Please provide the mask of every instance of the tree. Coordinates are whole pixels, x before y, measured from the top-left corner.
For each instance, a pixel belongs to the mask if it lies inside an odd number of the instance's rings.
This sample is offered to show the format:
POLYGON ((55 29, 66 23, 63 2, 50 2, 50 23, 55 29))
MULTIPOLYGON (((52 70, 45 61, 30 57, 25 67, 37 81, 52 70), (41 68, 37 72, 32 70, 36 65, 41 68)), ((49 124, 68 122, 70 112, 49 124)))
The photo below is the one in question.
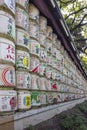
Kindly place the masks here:
POLYGON ((77 47, 78 45, 82 47, 85 46, 87 38, 86 39, 87 35, 87 1, 85 0, 58 0, 58 4, 60 7, 62 11, 66 22, 69 28, 71 33, 74 38, 74 40, 77 47))
POLYGON ((64 16, 66 22, 70 30, 71 34, 74 39, 74 43, 77 48, 81 54, 80 54, 82 61, 83 62, 86 69, 87 69, 87 50, 85 52, 85 49, 83 51, 83 47, 84 49, 85 47, 87 48, 87 4, 87 0, 58 0, 58 5, 59 5, 64 16))

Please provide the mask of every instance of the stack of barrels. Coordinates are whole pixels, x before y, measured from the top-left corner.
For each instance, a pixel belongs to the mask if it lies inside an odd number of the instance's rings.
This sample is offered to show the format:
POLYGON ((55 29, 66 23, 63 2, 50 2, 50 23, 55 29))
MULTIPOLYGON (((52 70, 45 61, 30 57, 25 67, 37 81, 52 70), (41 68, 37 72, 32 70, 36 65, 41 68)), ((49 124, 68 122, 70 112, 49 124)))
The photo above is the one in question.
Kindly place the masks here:
POLYGON ((40 15, 40 19, 39 22, 40 20, 39 26, 40 24, 40 35, 39 39, 41 47, 40 52, 40 80, 39 78, 40 82, 41 96, 41 104, 42 106, 47 105, 47 80, 46 75, 47 61, 47 56, 46 41, 46 36, 47 38, 46 33, 47 23, 47 19, 45 17, 41 16, 40 15))
MULTIPOLYGON (((31 91, 32 105, 33 107, 46 105, 48 104, 52 104, 53 102, 53 96, 55 95, 53 91, 57 91, 57 87, 55 83, 56 82, 53 82, 51 78, 53 78, 55 81, 56 73, 56 69, 54 74, 52 70, 52 51, 52 42, 56 42, 57 37, 55 33, 55 36, 53 36, 53 31, 51 27, 49 26, 47 26, 47 19, 43 16, 41 16, 39 11, 33 4, 29 4, 29 14, 30 20, 29 24, 30 42, 30 63, 31 81, 31 91), (54 87, 55 85, 56 87, 56 88, 54 87)), ((56 66, 55 63, 54 66, 56 66)), ((54 57, 56 57, 55 55, 54 57)))
POLYGON ((0 104, 0 112, 12 112, 16 110, 22 111, 25 110, 29 110, 30 108, 43 106, 45 105, 49 105, 56 104, 60 102, 69 101, 69 100, 81 98, 85 96, 85 91, 87 84, 81 73, 75 65, 71 58, 67 52, 64 48, 54 31, 45 17, 41 15, 37 7, 31 3, 29 3, 29 0, 1 0, 0 3, 0 104))
POLYGON ((41 89, 39 87, 39 80, 40 64, 40 58, 39 60, 40 56, 40 50, 39 35, 39 14, 40 16, 39 12, 40 13, 38 9, 32 4, 29 4, 29 17, 30 17, 29 19, 30 23, 29 21, 29 26, 30 42, 30 65, 31 81, 31 93, 32 103, 32 107, 37 107, 41 105, 40 100, 40 92, 37 90, 41 89))
POLYGON ((30 85, 30 75, 29 71, 30 65, 30 57, 29 50, 30 45, 29 41, 30 43, 29 34, 29 20, 28 7, 29 1, 27 0, 16 0, 16 17, 15 15, 16 21, 16 81, 18 97, 18 109, 21 110, 29 110, 27 109, 31 108, 31 95, 29 91, 30 85))
POLYGON ((0 112, 9 112, 13 111, 17 109, 17 94, 15 90, 13 89, 16 87, 15 74, 15 48, 16 38, 15 19, 15 1, 13 0, 5 1, 7 0, 1 0, 0 3, 0 112))
POLYGON ((47 40, 46 42, 47 46, 46 44, 47 52, 47 62, 46 75, 48 79, 50 84, 49 83, 50 87, 50 90, 47 94, 47 100, 48 104, 51 104, 59 102, 58 101, 58 95, 57 97, 58 93, 57 91, 58 88, 56 79, 57 71, 57 67, 58 69, 57 64, 57 46, 56 48, 57 35, 53 33, 53 31, 51 27, 49 26, 47 26, 47 32, 46 30, 47 40))

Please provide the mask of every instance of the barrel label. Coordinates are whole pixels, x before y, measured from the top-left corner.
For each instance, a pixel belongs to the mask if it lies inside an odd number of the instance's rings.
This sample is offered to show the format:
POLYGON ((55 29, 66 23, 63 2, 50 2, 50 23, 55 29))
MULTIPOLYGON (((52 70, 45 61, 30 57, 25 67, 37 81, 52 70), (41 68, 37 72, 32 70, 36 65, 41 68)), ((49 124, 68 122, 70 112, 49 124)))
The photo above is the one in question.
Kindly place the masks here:
POLYGON ((29 56, 28 52, 24 52, 24 51, 17 50, 17 58, 16 67, 19 68, 29 69, 29 56))
POLYGON ((30 96, 25 96, 23 100, 23 104, 28 107, 31 105, 31 100, 30 96))
POLYGON ((22 9, 18 7, 16 7, 16 25, 21 27, 25 29, 27 31, 28 31, 29 19, 28 13, 22 9))
POLYGON ((40 106, 41 105, 40 98, 40 93, 38 92, 32 92, 31 98, 32 100, 32 106, 40 106))
POLYGON ((0 5, 6 6, 8 8, 15 14, 15 0, 0 0, 0 5))
POLYGON ((19 70, 16 74, 17 80, 16 78, 17 82, 17 86, 18 88, 22 88, 26 89, 30 88, 30 74, 26 72, 19 72, 19 70))
POLYGON ((25 47, 29 49, 29 34, 23 30, 17 29, 17 45, 25 47))
POLYGON ((17 95, 16 91, 12 90, 11 91, 9 90, 1 90, 0 97, 0 112, 8 111, 12 111, 17 109, 17 95))
POLYGON ((9 41, 9 43, 5 43, 1 42, 0 45, 0 59, 3 60, 9 61, 15 63, 15 45, 11 43, 11 45, 9 41))
POLYGON ((6 66, 0 65, 0 78, 1 76, 0 81, 0 85, 11 86, 15 86, 15 72, 14 68, 10 66, 6 66))
POLYGON ((17 4, 18 3, 26 9, 27 9, 29 0, 16 0, 17 4))
POLYGON ((16 37, 15 32, 15 21, 13 17, 9 14, 4 12, 5 11, 0 11, 0 33, 3 33, 8 35, 14 39, 14 41, 16 37))
POLYGON ((39 59, 35 58, 36 57, 31 57, 30 62, 30 70, 35 73, 39 73, 39 67, 40 67, 39 63, 39 59))

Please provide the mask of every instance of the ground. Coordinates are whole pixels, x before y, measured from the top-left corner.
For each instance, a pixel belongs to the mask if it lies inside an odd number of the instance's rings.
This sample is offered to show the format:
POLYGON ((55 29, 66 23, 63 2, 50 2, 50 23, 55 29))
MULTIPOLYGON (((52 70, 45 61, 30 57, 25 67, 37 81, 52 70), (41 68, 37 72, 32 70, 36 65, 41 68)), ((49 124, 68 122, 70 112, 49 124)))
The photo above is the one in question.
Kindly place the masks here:
POLYGON ((62 114, 57 115, 50 119, 39 124, 35 126, 29 125, 29 128, 25 129, 26 130, 87 130, 87 101, 85 101, 85 102, 75 106, 75 107, 67 111, 60 113, 62 114))

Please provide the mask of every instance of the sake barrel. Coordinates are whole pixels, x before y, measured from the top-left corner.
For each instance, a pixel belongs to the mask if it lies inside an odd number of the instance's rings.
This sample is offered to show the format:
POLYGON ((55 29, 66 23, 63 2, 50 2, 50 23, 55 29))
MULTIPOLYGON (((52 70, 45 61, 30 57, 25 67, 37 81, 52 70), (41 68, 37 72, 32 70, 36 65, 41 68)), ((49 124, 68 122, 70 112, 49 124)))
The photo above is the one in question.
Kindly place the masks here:
POLYGON ((17 88, 20 89, 30 89, 31 85, 31 80, 30 73, 25 71, 16 71, 16 78, 17 88))
POLYGON ((67 69, 67 60, 65 56, 64 61, 64 65, 67 69))
POLYGON ((21 28, 26 30, 27 32, 29 28, 29 26, 28 28, 29 24, 29 15, 28 14, 24 9, 20 8, 21 7, 17 5, 16 8, 16 13, 15 17, 16 21, 16 26, 17 26, 21 28))
POLYGON ((34 5, 30 3, 29 4, 29 17, 34 20, 38 23, 39 23, 39 12, 38 8, 34 5))
MULTIPOLYGON (((70 94, 66 93, 65 94, 65 101, 64 99, 65 102, 69 101, 69 96, 68 95, 70 94)), ((75 93, 74 95, 74 100, 75 98, 75 93)))
POLYGON ((47 39, 48 37, 51 41, 52 39, 52 33, 53 31, 51 26, 47 26, 46 33, 47 39))
POLYGON ((16 40, 16 44, 19 46, 21 46, 27 48, 29 51, 30 45, 29 40, 29 36, 28 32, 22 29, 18 28, 16 28, 16 36, 17 36, 16 40))
POLYGON ((40 92, 36 91, 32 91, 31 94, 31 103, 32 107, 37 107, 41 106, 41 99, 40 101, 41 97, 40 94, 41 96, 40 92))
POLYGON ((58 68, 57 68, 61 73, 63 69, 63 68, 62 64, 63 66, 62 61, 63 60, 58 60, 58 68))
MULTIPOLYGON (((77 99, 78 98, 77 94, 74 94, 74 99, 77 99)), ((80 94, 80 96, 81 96, 81 95, 80 94)), ((69 100, 69 99, 68 98, 68 100, 69 100)))
POLYGON ((39 25, 35 22, 31 20, 30 19, 29 26, 29 33, 30 37, 31 37, 39 41, 39 25))
POLYGON ((46 46, 47 52, 52 53, 52 41, 48 39, 46 41, 46 46))
POLYGON ((51 88, 53 91, 57 91, 57 87, 58 87, 55 81, 51 81, 51 88))
POLYGON ((0 35, 5 37, 9 37, 11 40, 15 40, 16 39, 15 30, 15 20, 13 16, 9 13, 2 10, 0 10, 0 35))
POLYGON ((55 57, 57 57, 57 49, 55 45, 53 43, 52 48, 52 55, 55 57))
POLYGON ((28 8, 29 0, 16 0, 16 3, 20 5, 26 9, 28 12, 28 8))
POLYGON ((46 78, 42 77, 38 78, 40 79, 40 90, 46 90, 46 78))
POLYGON ((54 92, 52 93, 53 99, 53 104, 57 104, 58 102, 58 97, 56 92, 54 92))
POLYGON ((41 92, 40 97, 41 105, 44 106, 42 105, 47 105, 47 96, 46 92, 41 92))
POLYGON ((16 52, 16 68, 19 69, 28 69, 29 71, 30 61, 30 56, 28 52, 24 50, 21 50, 17 49, 16 52))
POLYGON ((13 87, 17 86, 16 85, 15 80, 15 70, 13 66, 8 65, 4 64, 0 64, 0 86, 13 87))
POLYGON ((67 97, 65 93, 62 93, 62 102, 65 102, 66 101, 66 97, 67 97))
POLYGON ((30 40, 30 53, 35 55, 38 56, 40 55, 40 45, 38 41, 31 39, 30 40))
POLYGON ((65 75, 63 75, 62 78, 62 82, 65 83, 65 75))
POLYGON ((39 75, 39 71, 40 63, 38 58, 34 56, 31 56, 30 59, 30 71, 34 73, 38 73, 39 75))
POLYGON ((61 50, 60 49, 61 47, 61 42, 58 38, 56 42, 57 49, 61 50))
POLYGON ((58 93, 59 92, 61 88, 61 84, 57 81, 56 80, 57 88, 58 93))
POLYGON ((11 41, 8 39, 0 37, 0 62, 4 62, 2 61, 9 63, 15 64, 15 44, 11 41))
POLYGON ((68 94, 67 92, 65 101, 69 101, 70 100, 69 97, 69 92, 68 94))
POLYGON ((52 55, 49 53, 47 53, 47 64, 52 66, 52 63, 53 59, 52 61, 52 55))
POLYGON ((55 69, 59 68, 58 67, 58 59, 57 61, 56 57, 52 57, 52 67, 55 69))
MULTIPOLYGON (((71 91, 70 90, 70 86, 68 84, 67 86, 67 92, 71 91)), ((76 92, 76 91, 75 90, 75 92, 76 92)))
POLYGON ((46 77, 50 79, 52 75, 52 68, 49 66, 47 66, 46 69, 46 77))
POLYGON ((64 52, 65 50, 63 46, 61 46, 60 50, 61 54, 65 55, 64 54, 64 52))
POLYGON ((41 46, 46 47, 46 34, 44 34, 40 32, 39 35, 39 42, 41 46))
POLYGON ((59 71, 57 71, 56 77, 57 81, 62 81, 62 73, 59 71))
POLYGON ((47 62, 47 53, 46 48, 42 47, 40 49, 40 60, 44 62, 47 62))
POLYGON ((9 112, 17 110, 17 94, 15 90, 0 90, 0 112, 9 112))
POLYGON ((54 33, 52 33, 52 41, 53 45, 56 45, 57 37, 58 36, 54 33))
POLYGON ((62 101, 62 93, 58 93, 57 97, 58 95, 58 102, 61 103, 62 101))
POLYGON ((61 82, 60 87, 60 92, 63 92, 63 84, 61 82))
POLYGON ((40 65, 40 75, 44 76, 45 74, 46 76, 46 70, 47 64, 43 62, 41 62, 40 65))
POLYGON ((39 90, 40 84, 39 76, 35 74, 32 73, 31 76, 31 89, 34 90, 39 90))
POLYGON ((70 80, 69 78, 67 81, 67 84, 69 84, 70 80))
POLYGON ((51 75, 52 73, 51 77, 54 81, 56 78, 57 73, 55 69, 52 69, 52 71, 51 75))
POLYGON ((53 97, 52 92, 48 92, 47 95, 47 101, 48 105, 53 104, 53 97))
POLYGON ((27 110, 31 108, 31 95, 29 91, 18 91, 18 109, 21 110, 27 110))
POLYGON ((49 92, 51 89, 51 80, 47 79, 46 82, 46 87, 49 92))
POLYGON ((40 32, 44 33, 46 36, 46 31, 47 23, 47 19, 45 17, 41 16, 40 17, 39 22, 40 28, 40 32))
POLYGON ((15 14, 15 0, 0 0, 0 6, 2 6, 8 9, 14 14, 15 14))
MULTIPOLYGON (((73 87, 73 93, 76 93, 76 88, 73 87)), ((81 92, 83 92, 83 90, 79 90, 79 93, 82 94, 81 92)), ((66 87, 67 87, 67 86, 66 85, 66 87)))
POLYGON ((68 77, 66 75, 65 80, 66 85, 68 82, 68 77))
POLYGON ((67 86, 63 84, 63 92, 67 92, 67 86))
POLYGON ((57 50, 57 57, 55 57, 59 60, 62 60, 62 56, 63 57, 60 51, 61 50, 57 50))

